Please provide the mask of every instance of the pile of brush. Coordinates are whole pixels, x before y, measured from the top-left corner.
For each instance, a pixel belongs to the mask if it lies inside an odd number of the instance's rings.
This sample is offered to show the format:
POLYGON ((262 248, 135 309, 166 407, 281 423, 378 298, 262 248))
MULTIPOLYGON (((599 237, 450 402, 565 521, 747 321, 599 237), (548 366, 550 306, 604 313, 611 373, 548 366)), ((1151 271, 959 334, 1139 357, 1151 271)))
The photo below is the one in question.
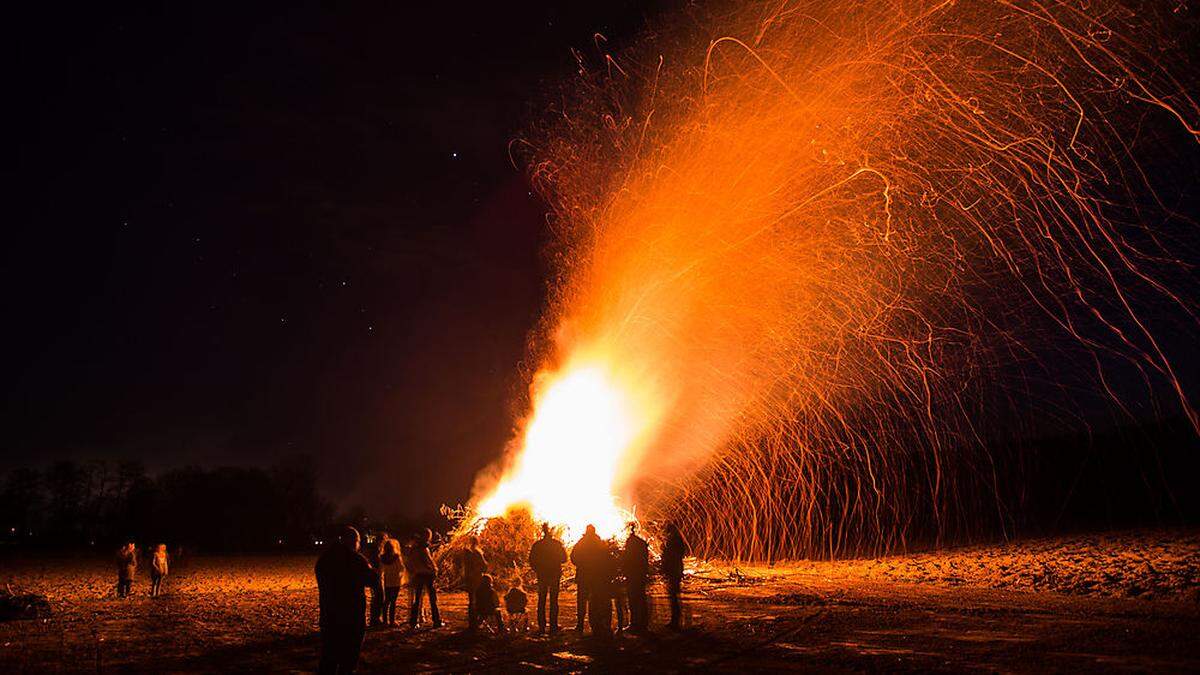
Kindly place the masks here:
MULTIPOLYGON (((471 537, 475 536, 487 562, 487 572, 493 576, 497 588, 508 588, 519 580, 526 588, 535 584, 535 576, 528 563, 529 552, 533 543, 541 537, 541 523, 534 520, 527 509, 515 508, 509 510, 504 516, 481 519, 461 509, 450 514, 458 524, 447 543, 439 548, 435 555, 439 571, 439 585, 449 589, 460 590, 462 586, 462 552, 470 545, 471 537)), ((573 578, 573 567, 568 563, 564 567, 563 579, 573 578)), ((554 535, 562 540, 561 528, 552 528, 554 535)))
POLYGON ((0 621, 7 621, 27 619, 35 619, 50 615, 50 606, 46 597, 36 594, 15 592, 7 584, 0 594, 0 621))

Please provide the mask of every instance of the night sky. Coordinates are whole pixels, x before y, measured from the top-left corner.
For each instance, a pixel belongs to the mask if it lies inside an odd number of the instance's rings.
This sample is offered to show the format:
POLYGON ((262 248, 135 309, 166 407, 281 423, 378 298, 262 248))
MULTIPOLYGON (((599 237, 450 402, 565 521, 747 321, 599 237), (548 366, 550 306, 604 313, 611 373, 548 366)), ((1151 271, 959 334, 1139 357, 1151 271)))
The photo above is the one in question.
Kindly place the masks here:
MULTIPOLYGON (((5 91, 16 153, 4 176, 11 191, 3 255, 3 404, 0 410, 0 470, 64 458, 141 459, 152 472, 185 465, 263 465, 297 453, 315 458, 325 493, 343 508, 361 503, 375 516, 415 516, 467 498, 474 473, 498 457, 512 432, 526 342, 546 300, 546 209, 508 157, 508 144, 541 118, 576 67, 570 49, 591 50, 597 32, 616 53, 658 18, 680 7, 647 2, 446 3, 418 8, 411 3, 166 4, 156 7, 22 5, 7 21, 15 55, 5 91)), ((1145 165, 1183 219, 1170 226, 1194 243, 1193 214, 1200 213, 1200 163, 1190 139, 1171 124, 1179 139, 1145 165)), ((1174 306, 1148 308, 1149 319, 1189 392, 1200 382, 1196 324, 1174 306)), ((1120 364, 1111 385, 1143 392, 1130 406, 1138 416, 1177 416, 1168 390, 1165 413, 1146 400, 1139 370, 1120 364)), ((1194 268, 1183 270, 1185 288, 1195 288, 1194 268)))
POLYGON ((474 472, 496 457, 511 433, 518 366, 545 295, 545 209, 507 158, 507 144, 527 127, 572 68, 571 47, 587 47, 598 30, 619 44, 645 25, 645 2, 558 3, 443 3, 419 10, 411 3, 294 3, 274 8, 251 2, 223 8, 204 3, 130 7, 25 6, 9 19, 17 60, 7 108, 16 113, 16 160, 7 181, 17 197, 5 231, 3 468, 67 458, 143 459, 152 471, 183 465, 264 464, 295 452, 312 454, 322 472, 323 490, 343 506, 359 502, 378 515, 415 514, 466 498, 474 472))

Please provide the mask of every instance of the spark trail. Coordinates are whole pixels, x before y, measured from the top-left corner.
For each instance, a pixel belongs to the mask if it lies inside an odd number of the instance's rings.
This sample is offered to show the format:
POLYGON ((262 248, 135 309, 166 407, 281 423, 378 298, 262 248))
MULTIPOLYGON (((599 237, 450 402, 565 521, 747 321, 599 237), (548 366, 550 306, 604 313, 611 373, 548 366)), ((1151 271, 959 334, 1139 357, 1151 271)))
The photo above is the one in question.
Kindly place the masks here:
POLYGON ((642 516, 679 518, 705 554, 758 558, 867 552, 902 547, 916 537, 940 541, 1009 525, 1013 458, 993 451, 988 441, 1007 426, 1072 417, 1071 401, 1100 392, 1119 411, 1134 398, 1164 398, 1198 424, 1186 386, 1142 311, 1165 306, 1194 331, 1196 289, 1180 239, 1195 232, 1162 203, 1144 159, 1161 145, 1196 154, 1198 112, 1171 39, 1195 21, 1148 5, 1108 2, 806 0, 737 5, 691 14, 620 56, 586 60, 547 124, 524 145, 532 177, 553 206, 556 272, 534 356, 541 365, 531 387, 530 416, 501 467, 480 479, 475 504, 486 517, 523 502, 539 517, 573 526, 595 518, 612 534, 634 503, 642 516), (1144 385, 1131 392, 1108 375, 1114 367, 1134 370, 1144 385))

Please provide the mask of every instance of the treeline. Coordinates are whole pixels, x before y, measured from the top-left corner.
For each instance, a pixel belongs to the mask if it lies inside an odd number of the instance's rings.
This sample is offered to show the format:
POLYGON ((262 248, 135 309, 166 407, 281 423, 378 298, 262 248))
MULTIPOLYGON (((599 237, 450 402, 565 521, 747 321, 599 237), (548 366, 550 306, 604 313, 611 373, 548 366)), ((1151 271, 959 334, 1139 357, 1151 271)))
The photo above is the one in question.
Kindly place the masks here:
POLYGON ((124 540, 168 543, 206 551, 250 551, 270 548, 311 546, 332 520, 332 506, 317 491, 316 474, 310 457, 296 455, 268 468, 249 467, 181 468, 150 476, 140 461, 56 461, 43 470, 25 467, 9 471, 0 487, 0 539, 11 544, 48 548, 111 547, 124 540))

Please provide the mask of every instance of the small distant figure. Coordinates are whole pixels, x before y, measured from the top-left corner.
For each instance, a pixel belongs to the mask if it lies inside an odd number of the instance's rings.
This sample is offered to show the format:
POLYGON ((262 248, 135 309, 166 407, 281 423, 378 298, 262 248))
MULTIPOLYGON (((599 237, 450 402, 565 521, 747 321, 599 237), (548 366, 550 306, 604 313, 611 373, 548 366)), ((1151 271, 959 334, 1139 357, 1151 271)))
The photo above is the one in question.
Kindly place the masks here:
POLYGON ((412 565, 413 601, 411 606, 409 619, 410 627, 414 628, 418 626, 423 596, 428 593, 432 627, 442 627, 446 624, 442 622, 437 602, 435 583, 437 568, 430 550, 430 543, 432 539, 432 531, 426 527, 420 534, 412 547, 410 560, 412 565))
POLYGON ((151 597, 158 597, 162 592, 162 583, 169 572, 169 566, 168 553, 166 544, 158 544, 155 549, 152 555, 150 575, 151 575, 151 597))
POLYGON ((119 598, 125 598, 130 595, 138 564, 136 545, 131 541, 126 543, 119 549, 116 562, 117 566, 118 578, 116 591, 119 598))
POLYGON ((665 528, 664 535, 664 542, 661 558, 661 570, 666 582, 668 598, 670 606, 671 618, 667 628, 679 631, 682 611, 681 604, 681 587, 684 571, 683 562, 688 553, 688 547, 677 527, 674 523, 668 523, 665 528))
POLYGON ((479 546, 478 536, 472 535, 468 539, 467 546, 463 551, 461 557, 463 588, 467 596, 467 606, 468 626, 469 630, 474 630, 478 626, 479 617, 475 607, 475 592, 480 586, 482 579, 487 567, 487 563, 483 553, 479 546))
POLYGON ((584 618, 589 615, 589 610, 596 580, 607 556, 607 547, 597 534, 594 525, 586 525, 585 533, 572 549, 570 558, 576 569, 577 601, 577 619, 576 630, 580 632, 584 631, 584 618))
POLYGON ((649 550, 647 542, 637 535, 637 523, 629 523, 629 534, 622 554, 621 567, 625 580, 626 595, 628 599, 630 618, 629 628, 632 633, 646 632, 649 624, 649 605, 647 597, 647 585, 650 568, 649 559, 649 550))
POLYGON ((400 591, 403 584, 404 568, 399 542, 394 539, 388 539, 380 556, 384 590, 384 612, 383 621, 390 626, 396 626, 395 616, 396 607, 400 591))
POLYGON ((522 586, 519 577, 504 596, 505 608, 508 615, 508 626, 510 632, 526 632, 528 628, 527 606, 528 602, 528 597, 522 586))
POLYGON ((318 558, 315 569, 319 595, 321 653, 318 673, 323 674, 353 673, 357 665, 366 628, 365 621, 366 602, 363 591, 378 582, 378 575, 359 551, 360 543, 358 531, 352 527, 346 526, 339 531, 337 538, 318 558))
POLYGON ((562 566, 567 560, 567 555, 562 542, 554 538, 547 523, 542 524, 542 537, 532 545, 529 556, 529 563, 537 577, 537 608, 538 633, 543 634, 547 627, 547 600, 549 605, 549 620, 551 632, 557 632, 559 628, 558 617, 559 607, 558 603, 562 570, 562 566))
POLYGON ((490 631, 497 633, 505 633, 505 625, 501 617, 499 596, 493 586, 493 577, 489 574, 482 574, 480 581, 474 593, 474 605, 476 613, 476 627, 487 626, 490 631))

